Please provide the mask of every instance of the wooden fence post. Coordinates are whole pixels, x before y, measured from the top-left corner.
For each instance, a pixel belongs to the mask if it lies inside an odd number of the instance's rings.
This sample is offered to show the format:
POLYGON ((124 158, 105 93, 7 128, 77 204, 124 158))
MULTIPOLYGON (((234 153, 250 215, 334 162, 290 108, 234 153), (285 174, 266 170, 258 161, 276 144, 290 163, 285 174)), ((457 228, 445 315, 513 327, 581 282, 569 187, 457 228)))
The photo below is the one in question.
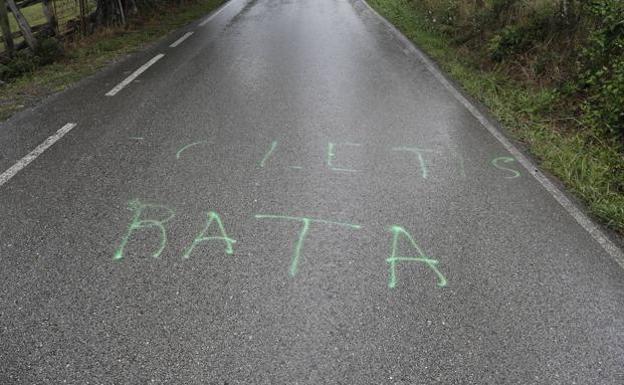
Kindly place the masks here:
POLYGON ((50 27, 54 34, 55 35, 59 34, 58 33, 58 29, 56 17, 50 0, 42 0, 42 2, 43 12, 50 27))
POLYGON ((3 37, 4 44, 6 52, 9 56, 13 55, 14 48, 14 44, 12 34, 10 27, 8 16, 7 7, 5 0, 0 0, 0 27, 3 37))
POLYGON ((5 0, 14 16, 19 27, 26 42, 30 48, 34 51, 36 47, 37 43, 35 39, 31 29, 27 21, 17 6, 14 0, 5 0))
POLYGON ((86 34, 86 4, 85 0, 78 0, 79 7, 80 27, 80 31, 83 35, 86 34))

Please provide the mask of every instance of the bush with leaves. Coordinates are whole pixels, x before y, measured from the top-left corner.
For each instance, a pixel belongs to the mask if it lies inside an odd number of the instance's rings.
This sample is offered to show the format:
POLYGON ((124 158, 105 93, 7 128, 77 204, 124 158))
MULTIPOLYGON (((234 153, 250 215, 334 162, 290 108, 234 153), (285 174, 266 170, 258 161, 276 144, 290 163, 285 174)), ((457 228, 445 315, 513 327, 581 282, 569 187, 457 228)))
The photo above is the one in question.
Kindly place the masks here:
POLYGON ((585 117, 592 126, 602 127, 610 133, 624 136, 624 3, 620 0, 598 0, 587 5, 588 11, 594 18, 596 25, 582 53, 580 63, 581 67, 579 83, 582 91, 586 96, 583 105, 585 117))
POLYGON ((61 43, 53 37, 47 37, 39 39, 36 50, 33 52, 28 49, 18 51, 12 59, 5 64, 0 64, 0 80, 6 81, 24 74, 33 72, 38 68, 53 62, 63 55, 63 49, 61 43))

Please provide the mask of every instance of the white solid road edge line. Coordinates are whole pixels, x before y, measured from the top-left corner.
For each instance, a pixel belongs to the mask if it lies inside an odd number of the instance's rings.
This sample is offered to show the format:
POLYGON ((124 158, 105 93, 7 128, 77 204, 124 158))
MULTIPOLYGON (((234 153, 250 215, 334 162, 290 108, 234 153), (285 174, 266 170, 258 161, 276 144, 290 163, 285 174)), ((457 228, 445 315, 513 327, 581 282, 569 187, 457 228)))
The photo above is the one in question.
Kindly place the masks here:
POLYGON ((113 96, 115 95, 134 80, 141 74, 163 57, 164 57, 164 54, 158 54, 153 58, 149 61, 140 67, 125 79, 108 92, 105 96, 113 96))
POLYGON ((194 33, 192 32, 187 32, 181 37, 169 46, 170 48, 174 48, 181 44, 183 42, 194 33))
POLYGON ((0 175, 0 187, 6 183, 20 171, 26 167, 41 154, 75 127, 76 127, 76 123, 67 123, 53 135, 49 137, 42 143, 12 166, 0 175))
POLYGON ((369 10, 380 19, 409 51, 417 56, 441 84, 481 123, 516 159, 555 199, 604 249, 620 266, 624 269, 624 252, 608 238, 596 224, 585 214, 558 188, 544 175, 539 171, 536 165, 519 150, 489 121, 487 117, 452 84, 448 81, 431 60, 392 24, 382 16, 364 0, 362 0, 369 10))
POLYGON ((223 5, 220 9, 208 16, 208 17, 198 24, 199 28, 204 26, 208 23, 214 18, 222 12, 236 0, 229 0, 227 4, 223 5))

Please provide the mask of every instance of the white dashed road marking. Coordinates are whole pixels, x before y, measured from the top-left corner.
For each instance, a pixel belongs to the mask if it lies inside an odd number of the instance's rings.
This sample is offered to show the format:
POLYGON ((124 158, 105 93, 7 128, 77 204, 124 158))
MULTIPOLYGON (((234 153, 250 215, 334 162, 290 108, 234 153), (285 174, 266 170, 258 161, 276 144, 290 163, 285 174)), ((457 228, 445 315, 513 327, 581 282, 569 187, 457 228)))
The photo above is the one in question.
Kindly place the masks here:
POLYGON ((199 27, 203 27, 204 26, 208 23, 215 17, 221 13, 223 11, 230 5, 231 5, 233 1, 231 0, 220 9, 214 13, 208 16, 206 19, 199 23, 199 27))
POLYGON ((169 46, 169 47, 174 48, 181 44, 183 42, 194 33, 192 32, 187 32, 181 37, 169 46))
POLYGON ((140 75, 164 56, 164 54, 158 54, 153 58, 149 61, 140 67, 134 72, 129 76, 117 85, 106 94, 106 96, 115 96, 119 92, 125 87, 133 81, 140 75))
POLYGON ((40 155, 75 127, 76 127, 76 123, 68 123, 47 139, 28 154, 22 158, 14 165, 0 175, 0 186, 4 185, 7 182, 19 172, 26 167, 40 155))

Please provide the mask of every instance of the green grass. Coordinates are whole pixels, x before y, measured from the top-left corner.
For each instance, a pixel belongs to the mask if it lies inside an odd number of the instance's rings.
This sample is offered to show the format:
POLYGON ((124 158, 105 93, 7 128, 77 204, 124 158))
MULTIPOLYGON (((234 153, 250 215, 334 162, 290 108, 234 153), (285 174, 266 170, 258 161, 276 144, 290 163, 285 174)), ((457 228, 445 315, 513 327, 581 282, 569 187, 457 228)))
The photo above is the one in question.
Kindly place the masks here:
POLYGON ((450 38, 432 28, 418 10, 411 5, 409 0, 367 0, 369 4, 401 30, 404 34, 428 54, 471 95, 482 102, 503 125, 509 134, 524 143, 543 169, 558 177, 573 193, 586 203, 590 211, 612 229, 624 234, 624 147, 618 139, 606 136, 599 127, 587 127, 576 121, 571 113, 567 118, 565 108, 558 102, 558 95, 554 89, 540 88, 512 80, 501 71, 480 69, 480 59, 452 42, 450 38))
POLYGON ((224 0, 198 0, 182 6, 158 10, 140 20, 136 20, 126 29, 107 29, 88 37, 78 39, 74 42, 66 43, 66 56, 58 62, 38 69, 6 84, 0 86, 0 120, 5 120, 16 112, 35 103, 43 97, 52 93, 65 89, 72 84, 86 76, 91 75, 104 66, 129 53, 136 51, 172 31, 206 14, 224 2, 224 0))

